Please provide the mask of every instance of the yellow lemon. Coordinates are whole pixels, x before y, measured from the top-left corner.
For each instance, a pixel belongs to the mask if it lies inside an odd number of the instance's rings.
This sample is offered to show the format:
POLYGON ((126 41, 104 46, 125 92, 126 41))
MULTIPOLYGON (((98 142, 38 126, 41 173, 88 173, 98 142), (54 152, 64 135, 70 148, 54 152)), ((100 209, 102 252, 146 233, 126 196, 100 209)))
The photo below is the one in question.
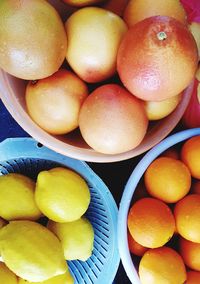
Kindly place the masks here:
POLYGON ((67 268, 67 264, 65 260, 61 244, 57 237, 50 231, 45 227, 35 222, 29 221, 12 221, 7 225, 3 227, 0 231, 0 252, 3 260, 7 267, 12 271, 18 276, 24 279, 29 281, 36 282, 44 281, 55 276, 65 273, 67 268))
POLYGON ((40 172, 37 179, 35 195, 36 202, 38 206, 45 216, 54 221, 59 222, 70 222, 78 219, 84 214, 88 207, 90 202, 90 192, 87 184, 83 178, 78 174, 70 169, 62 168, 55 168, 48 171, 44 171, 40 172))
POLYGON ((64 253, 66 260, 73 260, 78 259, 84 261, 85 261, 91 256, 93 248, 94 238, 94 231, 92 226, 90 222, 84 217, 80 218, 80 219, 73 222, 61 223, 57 223, 49 220, 48 227, 53 233, 55 233, 60 240, 62 244, 64 251, 64 253))
POLYGON ((74 284, 74 280, 72 276, 68 270, 65 274, 59 275, 42 282, 30 282, 23 279, 19 279, 19 280, 18 284, 74 284))
POLYGON ((3 284, 17 284, 18 282, 16 275, 11 271, 8 268, 4 263, 0 262, 0 283, 3 284))
POLYGON ((6 220, 10 221, 11 220, 17 220, 21 219, 36 220, 41 216, 41 213, 37 206, 35 202, 34 196, 35 186, 35 182, 29 178, 20 174, 12 173, 0 176, 0 216, 6 220))

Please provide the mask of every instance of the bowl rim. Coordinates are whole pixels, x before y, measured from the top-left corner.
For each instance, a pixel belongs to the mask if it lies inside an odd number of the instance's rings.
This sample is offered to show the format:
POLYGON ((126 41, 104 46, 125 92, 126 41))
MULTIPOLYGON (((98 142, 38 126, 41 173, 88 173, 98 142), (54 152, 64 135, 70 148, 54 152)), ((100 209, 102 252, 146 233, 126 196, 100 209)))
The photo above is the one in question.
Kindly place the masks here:
POLYGON ((200 128, 194 128, 190 129, 187 129, 176 133, 166 138, 161 142, 150 150, 144 156, 136 166, 132 172, 125 186, 120 203, 119 207, 118 220, 118 246, 121 260, 124 268, 128 277, 132 283, 137 284, 141 284, 139 277, 132 260, 130 251, 128 247, 127 232, 127 219, 129 210, 131 203, 132 197, 137 186, 137 185, 145 172, 147 168, 151 163, 156 158, 162 153, 169 148, 194 136, 200 135, 200 128))
POLYGON ((16 97, 9 83, 8 77, 12 75, 7 73, 0 69, 0 88, 1 98, 5 106, 11 115, 24 130, 35 139, 47 147, 65 156, 68 156, 73 158, 90 162, 106 163, 123 161, 137 156, 145 152, 154 146, 167 136, 174 128, 180 120, 189 102, 190 98, 192 94, 194 83, 194 79, 190 84, 183 92, 183 97, 181 101, 175 110, 170 115, 156 123, 155 127, 154 127, 148 131, 148 137, 146 134, 141 144, 135 148, 129 151, 120 154, 108 155, 97 152, 90 148, 86 149, 86 148, 77 147, 66 143, 57 139, 40 128, 29 116, 25 110, 21 106, 19 101, 16 97), (157 132, 159 132, 159 137, 158 139, 157 132), (10 103, 12 98, 12 104, 10 103), (160 125, 162 127, 159 129, 160 125), (150 137, 150 142, 149 139, 149 135, 150 137))

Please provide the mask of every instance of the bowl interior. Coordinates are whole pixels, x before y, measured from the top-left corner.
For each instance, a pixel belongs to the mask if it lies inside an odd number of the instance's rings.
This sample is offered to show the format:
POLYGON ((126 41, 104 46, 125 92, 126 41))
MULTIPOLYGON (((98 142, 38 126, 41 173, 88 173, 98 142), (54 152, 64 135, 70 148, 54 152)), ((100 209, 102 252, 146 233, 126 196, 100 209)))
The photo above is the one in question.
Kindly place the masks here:
MULTIPOLYGON (((13 77, 0 70, 0 92, 2 100, 6 107, 13 117, 18 123, 27 133, 46 146, 64 155, 65 155, 82 160, 93 162, 112 162, 125 160, 134 157, 143 153, 151 148, 169 134, 171 131, 177 124, 181 118, 188 104, 191 94, 193 83, 183 92, 182 100, 174 111, 164 119, 150 124, 148 131, 140 145, 132 150, 124 153, 113 155, 108 155, 97 152, 89 147, 83 139, 78 129, 66 135, 58 136, 49 134, 41 129, 37 124, 32 121, 27 113, 24 97, 25 89, 27 82, 13 77)), ((48 1, 56 7, 64 22, 70 14, 77 9, 75 9, 61 2, 63 1, 53 0, 48 1)))
MULTIPOLYGON (((39 171, 48 170, 55 167, 62 166, 70 168, 83 176, 89 186, 91 195, 91 202, 85 216, 89 219, 93 226, 95 234, 94 243, 94 247, 92 255, 86 262, 76 260, 67 262, 75 280, 75 284, 83 283, 88 284, 99 284, 106 283, 110 284, 113 282, 119 263, 119 257, 118 252, 115 251, 117 244, 116 233, 113 231, 116 230, 116 222, 117 208, 113 198, 105 186, 96 175, 92 173, 88 166, 78 161, 69 160, 69 163, 65 160, 53 153, 50 158, 45 154, 48 153, 45 147, 38 148, 36 142, 29 138, 24 140, 16 139, 8 139, 7 143, 0 144, 1 151, 4 151, 5 155, 12 156, 13 151, 13 159, 0 159, 0 175, 4 175, 10 173, 20 173, 36 180, 39 171), (29 157, 33 150, 36 149, 37 153, 34 157, 29 157), (15 156, 15 154, 12 147, 20 148, 15 156), (23 150, 27 156, 21 158, 18 156, 23 156, 23 150), (26 153, 26 147, 30 149, 30 153, 26 153), (57 159, 51 159, 54 155, 57 159), (39 151, 41 154, 41 158, 37 158, 40 156, 39 151)), ((45 220, 41 222, 44 224, 45 220)))
POLYGON ((118 219, 118 244, 121 259, 126 272, 128 276, 132 283, 136 284, 140 284, 138 273, 138 258, 133 258, 129 250, 127 236, 127 220, 129 209, 131 205, 134 195, 135 190, 142 179, 145 172, 149 165, 160 155, 166 150, 172 147, 176 147, 180 146, 182 142, 192 137, 200 134, 200 128, 193 128, 195 129, 190 129, 179 132, 170 136, 166 138, 147 153, 137 165, 133 171, 125 187, 120 204, 118 219), (121 239, 125 240, 122 243, 121 239), (119 240, 120 236, 120 242, 119 240))

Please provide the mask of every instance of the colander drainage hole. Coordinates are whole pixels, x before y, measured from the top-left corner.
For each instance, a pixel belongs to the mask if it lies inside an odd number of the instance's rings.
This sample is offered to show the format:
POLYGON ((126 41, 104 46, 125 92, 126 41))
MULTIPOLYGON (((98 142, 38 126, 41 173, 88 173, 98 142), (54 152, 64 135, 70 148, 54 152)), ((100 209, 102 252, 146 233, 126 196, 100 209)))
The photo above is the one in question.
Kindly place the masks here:
POLYGON ((37 147, 40 148, 44 147, 43 146, 43 144, 39 143, 37 143, 37 147))

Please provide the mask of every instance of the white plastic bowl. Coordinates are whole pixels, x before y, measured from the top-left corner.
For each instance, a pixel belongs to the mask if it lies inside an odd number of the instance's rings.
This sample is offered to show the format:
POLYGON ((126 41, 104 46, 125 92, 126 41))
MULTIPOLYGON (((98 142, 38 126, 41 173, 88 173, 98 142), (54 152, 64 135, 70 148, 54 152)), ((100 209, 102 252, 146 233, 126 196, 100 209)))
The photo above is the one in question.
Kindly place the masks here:
MULTIPOLYGON (((186 90, 180 103, 174 112, 165 118, 153 124, 153 125, 148 131, 144 139, 140 145, 132 150, 121 154, 111 155, 102 154, 95 151, 86 144, 78 131, 73 132, 67 135, 59 136, 50 135, 39 127, 29 116, 27 112, 24 97, 26 82, 16 78, 0 70, 0 94, 3 102, 10 113, 22 128, 30 135, 42 144, 55 151, 69 157, 92 162, 112 162, 125 160, 136 156, 150 149, 168 135, 178 123, 182 116, 188 104, 191 94, 193 86, 193 82, 186 90)), ((70 14, 75 10, 58 0, 49 0, 50 3, 53 4, 60 14, 64 22, 70 14)))

